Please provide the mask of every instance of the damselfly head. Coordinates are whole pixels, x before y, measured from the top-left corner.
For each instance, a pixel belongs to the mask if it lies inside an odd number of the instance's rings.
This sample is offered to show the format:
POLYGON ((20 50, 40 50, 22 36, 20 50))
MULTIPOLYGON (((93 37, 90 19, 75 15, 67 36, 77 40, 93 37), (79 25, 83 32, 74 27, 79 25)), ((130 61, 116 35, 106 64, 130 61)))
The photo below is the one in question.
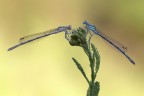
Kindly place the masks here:
POLYGON ((73 29, 72 28, 71 25, 67 26, 68 31, 69 30, 73 29))

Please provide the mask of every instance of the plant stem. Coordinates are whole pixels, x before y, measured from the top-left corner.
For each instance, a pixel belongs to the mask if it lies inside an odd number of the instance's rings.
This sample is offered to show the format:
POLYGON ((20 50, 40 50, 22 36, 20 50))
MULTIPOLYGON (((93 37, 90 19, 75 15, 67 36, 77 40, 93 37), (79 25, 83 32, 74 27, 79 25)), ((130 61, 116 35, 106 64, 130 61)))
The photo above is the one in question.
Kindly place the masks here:
POLYGON ((76 30, 75 29, 71 36, 69 43, 73 46, 78 46, 82 47, 84 51, 88 57, 90 63, 91 75, 91 80, 88 79, 85 72, 80 63, 78 63, 78 61, 74 58, 72 58, 75 63, 82 74, 86 80, 89 86, 87 92, 87 96, 98 96, 99 90, 100 90, 100 86, 98 81, 95 81, 97 73, 99 69, 100 63, 100 56, 97 50, 94 45, 94 43, 93 45, 90 41, 92 36, 90 36, 88 40, 87 40, 86 36, 87 38, 87 32, 84 31, 86 30, 84 30, 80 28, 76 30))

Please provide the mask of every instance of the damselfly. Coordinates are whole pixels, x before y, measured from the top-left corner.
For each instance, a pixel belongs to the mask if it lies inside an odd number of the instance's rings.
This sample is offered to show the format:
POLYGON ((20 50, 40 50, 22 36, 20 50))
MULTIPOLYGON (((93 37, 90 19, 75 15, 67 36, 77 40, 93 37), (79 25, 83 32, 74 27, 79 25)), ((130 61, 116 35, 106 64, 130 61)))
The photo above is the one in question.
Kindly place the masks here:
POLYGON ((107 36, 101 32, 99 31, 101 30, 97 30, 97 28, 93 25, 89 23, 86 21, 84 21, 83 24, 85 24, 88 30, 92 31, 93 33, 99 36, 108 42, 121 52, 121 53, 125 55, 126 57, 131 63, 135 64, 135 63, 126 53, 126 51, 127 47, 123 46, 119 43, 112 42, 114 41, 112 40, 111 40, 107 37, 109 36, 107 36))
POLYGON ((35 34, 30 35, 20 38, 19 44, 16 45, 8 49, 8 51, 10 51, 20 46, 33 41, 39 39, 50 35, 55 34, 62 32, 65 32, 65 36, 67 34, 68 30, 71 30, 71 26, 60 26, 60 27, 53 29, 43 32, 42 32, 35 34))

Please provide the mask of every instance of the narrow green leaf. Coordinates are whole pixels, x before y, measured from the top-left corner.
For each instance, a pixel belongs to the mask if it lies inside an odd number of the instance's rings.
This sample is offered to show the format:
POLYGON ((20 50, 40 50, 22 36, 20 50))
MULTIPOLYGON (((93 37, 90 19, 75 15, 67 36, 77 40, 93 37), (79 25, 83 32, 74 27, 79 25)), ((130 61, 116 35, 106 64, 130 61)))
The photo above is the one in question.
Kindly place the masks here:
POLYGON ((96 62, 96 70, 95 68, 97 74, 98 71, 100 66, 100 56, 98 51, 95 47, 94 44, 91 44, 91 45, 93 52, 94 56, 95 54, 96 62))
POLYGON ((83 75, 89 85, 89 81, 82 67, 80 63, 78 63, 78 61, 74 58, 72 58, 75 63, 80 71, 83 75))

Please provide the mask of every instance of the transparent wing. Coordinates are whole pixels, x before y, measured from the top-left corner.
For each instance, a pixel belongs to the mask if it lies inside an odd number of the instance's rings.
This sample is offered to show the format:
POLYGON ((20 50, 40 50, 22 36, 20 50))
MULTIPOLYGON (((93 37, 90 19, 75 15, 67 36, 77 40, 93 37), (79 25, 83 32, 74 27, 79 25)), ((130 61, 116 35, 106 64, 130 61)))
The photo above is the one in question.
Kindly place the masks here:
POLYGON ((122 51, 127 52, 127 47, 123 45, 123 44, 109 36, 104 33, 99 29, 97 27, 97 32, 104 37, 109 41, 111 42, 122 50, 122 51))
POLYGON ((53 29, 47 31, 34 34, 28 35, 29 36, 25 36, 21 38, 20 38, 19 42, 22 43, 23 43, 30 40, 37 38, 43 37, 47 35, 50 35, 56 33, 57 28, 53 29))

